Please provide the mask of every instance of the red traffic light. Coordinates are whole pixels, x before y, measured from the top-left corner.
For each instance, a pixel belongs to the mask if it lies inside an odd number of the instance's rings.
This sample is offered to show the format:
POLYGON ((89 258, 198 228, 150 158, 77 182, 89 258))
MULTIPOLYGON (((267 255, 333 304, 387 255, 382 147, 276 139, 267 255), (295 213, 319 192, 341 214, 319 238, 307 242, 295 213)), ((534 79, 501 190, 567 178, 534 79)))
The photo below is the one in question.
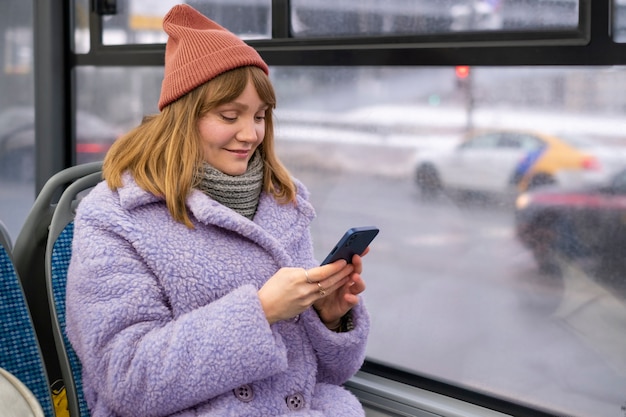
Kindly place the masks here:
POLYGON ((455 73, 458 79, 464 79, 468 77, 470 73, 470 67, 468 66, 456 66, 455 69, 455 73))

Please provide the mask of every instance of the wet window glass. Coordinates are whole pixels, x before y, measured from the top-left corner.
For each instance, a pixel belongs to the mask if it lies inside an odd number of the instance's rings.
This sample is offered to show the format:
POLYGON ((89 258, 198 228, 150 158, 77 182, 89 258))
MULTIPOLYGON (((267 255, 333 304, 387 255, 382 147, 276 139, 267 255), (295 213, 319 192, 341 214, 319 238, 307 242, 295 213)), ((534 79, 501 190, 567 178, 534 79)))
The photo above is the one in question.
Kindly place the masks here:
POLYGON ((541 147, 545 144, 542 141, 531 135, 527 134, 516 134, 515 137, 519 144, 519 146, 527 150, 533 150, 541 147))
POLYGON ((622 43, 626 42, 626 0, 613 0, 612 17, 613 15, 613 31, 612 29, 613 40, 616 42, 622 43))
POLYGON ((626 82, 626 68, 471 68, 471 91, 459 86, 454 68, 321 68, 271 68, 279 98, 277 112, 277 149, 293 174, 307 184, 318 215, 313 225, 316 253, 321 259, 347 227, 376 224, 381 230, 364 260, 367 289, 363 295, 372 317, 372 330, 367 351, 368 359, 506 399, 553 411, 554 415, 612 417, 621 415, 626 397, 626 266, 622 257, 626 246, 626 210, 622 196, 604 191, 626 166, 626 122, 621 114, 626 96, 610 91, 626 82), (470 138, 490 144, 462 153, 457 146, 470 138), (509 137, 526 143, 519 147, 495 147, 498 137, 509 137), (567 138, 571 136, 585 139, 583 147, 567 138))
POLYGON ((0 93, 0 222, 4 223, 14 243, 31 206, 34 202, 35 192, 34 178, 35 174, 34 162, 35 158, 34 81, 33 14, 33 1, 11 0, 3 4, 3 12, 0 16, 1 50, 0 93))
POLYGON ((163 67, 136 67, 132 68, 83 66, 76 69, 77 103, 76 127, 77 131, 77 147, 76 151, 77 163, 84 163, 103 159, 110 146, 121 135, 139 123, 145 115, 158 112, 157 103, 159 98, 161 82, 163 78, 163 67))
POLYGON ((614 192, 621 194, 626 194, 626 170, 624 170, 616 176, 613 182, 613 188, 614 192))
POLYGON ((500 141, 500 134, 480 134, 469 138, 459 146, 466 149, 495 148, 500 141))
POLYGON ((239 36, 244 40, 255 39, 266 39, 271 38, 271 0, 190 0, 186 1, 174 0, 118 0, 114 12, 103 16, 103 45, 138 44, 165 43, 167 38, 162 29, 162 20, 166 13, 176 4, 187 3, 202 13, 239 36))
POLYGON ((89 52, 90 46, 89 21, 89 14, 91 2, 90 0, 73 0, 73 29, 74 37, 73 35, 72 50, 76 53, 85 53, 89 52))
POLYGON ((578 0, 554 1, 528 0, 427 0, 416 1, 396 0, 369 0, 356 2, 351 0, 291 0, 291 22, 293 35, 297 37, 336 36, 404 35, 419 34, 435 34, 457 32, 511 30, 520 31, 572 29, 577 27, 579 18, 579 4, 578 0))

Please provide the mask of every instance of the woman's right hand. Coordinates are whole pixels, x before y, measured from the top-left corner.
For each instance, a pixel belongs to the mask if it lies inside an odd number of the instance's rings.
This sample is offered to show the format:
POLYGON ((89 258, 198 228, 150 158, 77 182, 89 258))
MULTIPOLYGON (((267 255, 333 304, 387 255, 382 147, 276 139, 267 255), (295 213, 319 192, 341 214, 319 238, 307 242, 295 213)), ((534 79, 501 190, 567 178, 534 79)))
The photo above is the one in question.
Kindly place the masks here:
POLYGON ((322 287, 325 295, 331 294, 348 281, 355 268, 344 260, 340 260, 330 264, 306 270, 302 268, 281 268, 259 289, 258 294, 267 319, 270 324, 296 316, 305 310, 320 298, 320 291, 322 287), (311 283, 308 278, 315 276, 315 282, 311 283))

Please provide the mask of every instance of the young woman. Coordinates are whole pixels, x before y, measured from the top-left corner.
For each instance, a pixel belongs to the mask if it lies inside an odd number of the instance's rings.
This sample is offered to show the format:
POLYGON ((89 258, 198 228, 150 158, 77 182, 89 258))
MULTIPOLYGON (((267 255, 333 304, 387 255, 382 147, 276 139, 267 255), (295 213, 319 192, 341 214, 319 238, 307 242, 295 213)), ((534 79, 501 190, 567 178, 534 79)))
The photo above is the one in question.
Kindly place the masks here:
POLYGON ((370 320, 359 296, 364 290, 361 256, 323 266, 314 259, 309 226, 315 215, 304 186, 291 177, 275 155, 272 116, 276 101, 267 66, 253 48, 188 5, 175 6, 163 19, 167 35, 165 73, 159 105, 160 113, 149 118, 114 144, 104 161, 103 181, 83 199, 76 214, 73 252, 67 282, 67 334, 82 363, 84 391, 92 416, 281 416, 297 411, 300 416, 364 416, 357 398, 340 386, 362 366, 370 320))

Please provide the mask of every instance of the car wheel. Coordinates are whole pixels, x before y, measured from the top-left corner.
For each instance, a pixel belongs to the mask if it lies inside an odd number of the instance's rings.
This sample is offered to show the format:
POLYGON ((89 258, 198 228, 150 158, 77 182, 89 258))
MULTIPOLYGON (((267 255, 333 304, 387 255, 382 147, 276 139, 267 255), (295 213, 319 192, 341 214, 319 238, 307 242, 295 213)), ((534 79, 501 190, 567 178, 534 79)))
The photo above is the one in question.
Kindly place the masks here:
POLYGON ((437 171, 432 165, 426 164, 417 168, 416 175, 416 182, 420 190, 422 196, 428 198, 433 198, 437 196, 440 192, 442 188, 441 182, 437 171))
POLYGON ((535 221, 533 236, 533 254, 541 271, 549 273, 560 273, 560 262, 570 262, 584 257, 588 255, 589 251, 588 247, 579 239, 575 225, 571 220, 566 217, 550 214, 546 214, 535 221))
POLYGON ((536 188, 548 185, 556 184, 556 180, 552 176, 548 174, 535 174, 530 180, 528 186, 528 190, 536 189, 536 188))
POLYGON ((540 272, 551 275, 555 275, 559 274, 561 269, 556 253, 554 249, 549 248, 547 249, 533 249, 533 255, 537 263, 540 272))
POLYGON ((557 247, 558 235, 558 231, 556 226, 559 220, 552 214, 546 214, 535 219, 529 229, 529 233, 526 238, 534 258, 540 271, 549 274, 558 274, 560 270, 557 247))

